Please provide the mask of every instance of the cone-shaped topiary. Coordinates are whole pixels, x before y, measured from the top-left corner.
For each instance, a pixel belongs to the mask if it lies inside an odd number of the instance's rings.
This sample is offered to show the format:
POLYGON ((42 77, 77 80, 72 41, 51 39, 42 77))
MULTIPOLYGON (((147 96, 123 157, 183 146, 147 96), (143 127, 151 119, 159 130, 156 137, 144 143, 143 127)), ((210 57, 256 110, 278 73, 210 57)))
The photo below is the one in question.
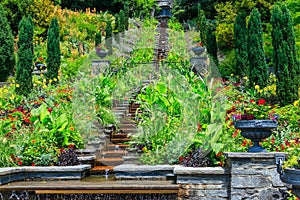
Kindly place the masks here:
POLYGON ((1 26, 0 33, 0 39, 1 43, 0 48, 0 82, 2 82, 6 81, 8 77, 13 70, 15 62, 14 51, 14 39, 13 37, 11 28, 5 15, 4 10, 1 4, 0 5, 0 28, 1 26))
POLYGON ((248 75, 248 62, 247 43, 247 37, 246 18, 246 14, 247 13, 243 12, 238 15, 237 14, 236 20, 234 26, 234 38, 235 52, 236 68, 235 66, 236 75, 238 75, 243 76, 248 75))
POLYGON ((249 70, 249 74, 248 74, 250 81, 250 85, 254 87, 254 85, 258 85, 262 88, 265 87, 268 79, 268 69, 265 61, 265 57, 263 45, 263 36, 262 31, 261 16, 258 10, 256 8, 251 11, 250 18, 248 24, 248 33, 247 42, 248 50, 249 70))
POLYGON ((53 18, 51 21, 50 26, 48 30, 47 45, 47 71, 45 75, 48 80, 50 79, 54 81, 57 80, 58 76, 58 73, 61 61, 60 43, 59 28, 58 22, 56 18, 53 18))
POLYGON ((32 18, 30 17, 23 17, 19 24, 19 39, 17 43, 18 48, 17 57, 16 81, 16 93, 18 94, 27 96, 31 91, 33 85, 32 84, 32 80, 33 58, 33 25, 32 18))

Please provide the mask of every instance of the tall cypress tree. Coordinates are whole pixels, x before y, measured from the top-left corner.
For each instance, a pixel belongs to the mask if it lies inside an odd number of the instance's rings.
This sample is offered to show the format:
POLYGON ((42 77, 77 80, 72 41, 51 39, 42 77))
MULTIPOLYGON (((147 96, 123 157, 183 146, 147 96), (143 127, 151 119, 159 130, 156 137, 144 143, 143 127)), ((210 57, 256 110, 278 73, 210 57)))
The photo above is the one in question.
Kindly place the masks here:
POLYGON ((248 62, 247 43, 247 37, 246 18, 246 14, 247 13, 243 12, 236 17, 236 20, 234 26, 234 40, 235 50, 236 70, 236 74, 244 76, 244 75, 248 75, 248 62))
POLYGON ((248 24, 248 32, 247 43, 248 49, 249 71, 249 77, 251 86, 258 85, 262 88, 263 87, 265 87, 268 79, 268 69, 266 64, 265 59, 263 44, 263 36, 262 31, 261 16, 257 8, 256 8, 251 11, 250 18, 248 24))
POLYGON ((115 16, 115 22, 114 33, 115 37, 114 37, 117 43, 119 43, 120 39, 119 31, 120 25, 119 15, 117 13, 115 16))
POLYGON ((53 80, 58 77, 58 73, 61 61, 60 43, 59 28, 58 22, 56 18, 53 18, 51 21, 48 31, 47 44, 47 71, 45 75, 47 79, 51 79, 53 80))
POLYGON ((33 85, 32 84, 32 77, 33 55, 33 25, 32 18, 30 17, 23 17, 19 24, 19 39, 17 43, 18 48, 17 59, 16 81, 16 93, 22 95, 28 95, 31 91, 33 85))
POLYGON ((217 55, 218 49, 216 38, 216 37, 214 33, 214 26, 211 24, 212 25, 208 25, 207 32, 206 40, 207 46, 206 44, 207 49, 207 53, 211 56, 215 64, 218 66, 219 64, 217 55))
POLYGON ((125 14, 123 10, 120 10, 119 15, 120 20, 119 27, 119 33, 125 34, 124 33, 126 28, 125 27, 125 14))
POLYGON ((108 49, 110 55, 112 52, 112 24, 110 20, 108 22, 107 20, 105 32, 106 33, 105 38, 105 44, 108 49))
POLYGON ((125 21, 124 26, 125 24, 125 30, 128 30, 129 28, 129 3, 127 0, 124 4, 124 9, 125 21))
POLYGON ((271 20, 272 26, 272 33, 273 55, 273 63, 275 72, 277 79, 277 91, 278 99, 281 105, 286 105, 293 102, 298 99, 299 75, 296 73, 299 73, 299 65, 297 61, 296 54, 295 37, 294 33, 292 20, 289 11, 284 4, 281 8, 278 6, 274 6, 272 10, 272 16, 271 20))
POLYGON ((6 81, 8 77, 13 70, 15 62, 14 53, 14 41, 11 28, 5 15, 4 9, 3 8, 1 4, 0 5, 0 28, 1 26, 0 33, 0 39, 1 43, 0 50, 0 82, 2 82, 6 81))
POLYGON ((203 10, 199 9, 199 24, 200 28, 199 26, 200 34, 200 39, 203 45, 206 46, 207 29, 208 27, 207 18, 206 20, 205 14, 203 10))

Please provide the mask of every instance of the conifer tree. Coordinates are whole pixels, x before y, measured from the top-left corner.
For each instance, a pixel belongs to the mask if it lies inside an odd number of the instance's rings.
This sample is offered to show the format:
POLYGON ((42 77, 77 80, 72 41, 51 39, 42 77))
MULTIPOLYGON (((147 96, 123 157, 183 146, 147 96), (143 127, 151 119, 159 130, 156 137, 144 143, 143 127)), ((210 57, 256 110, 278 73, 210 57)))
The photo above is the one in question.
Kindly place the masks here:
POLYGON ((51 21, 50 26, 48 30, 47 45, 47 72, 45 75, 48 80, 50 79, 54 81, 57 80, 58 74, 59 69, 61 61, 60 43, 59 28, 58 22, 56 18, 53 18, 51 21))
POLYGON ((277 91, 278 99, 281 105, 286 105, 292 103, 298 99, 299 75, 296 73, 299 73, 299 65, 297 61, 296 54, 295 37, 294 33, 292 20, 289 11, 284 4, 281 8, 277 5, 272 8, 272 16, 271 20, 272 26, 272 33, 273 55, 273 60, 274 70, 276 75, 277 81, 277 91))
POLYGON ((207 44, 206 46, 207 48, 207 52, 212 58, 215 64, 218 66, 219 64, 217 55, 218 49, 215 33, 214 35, 214 28, 212 24, 210 25, 208 25, 207 32, 206 40, 207 44))
POLYGON ((207 20, 205 16, 205 14, 203 10, 199 9, 199 24, 200 28, 199 26, 200 34, 200 39, 203 45, 206 46, 207 29, 208 27, 207 20))
POLYGON ((33 50, 33 25, 32 18, 30 17, 23 17, 19 24, 19 39, 17 43, 18 48, 17 59, 16 80, 16 93, 18 94, 27 96, 31 91, 33 84, 32 86, 32 82, 33 50))
POLYGON ((4 9, 3 8, 1 4, 0 5, 0 28, 1 26, 0 33, 0 39, 1 43, 0 48, 0 82, 2 82, 6 81, 8 77, 13 70, 15 62, 14 51, 14 39, 13 37, 11 28, 5 15, 4 9))
POLYGON ((102 40, 102 36, 101 33, 97 32, 95 36, 95 47, 97 47, 100 43, 101 45, 102 40))
POLYGON ((119 33, 120 23, 119 16, 117 13, 115 16, 115 20, 114 35, 116 37, 114 37, 117 43, 119 43, 120 37, 119 33))
POLYGON ((109 52, 110 55, 112 52, 112 25, 111 21, 107 21, 106 25, 105 34, 106 32, 105 39, 105 44, 109 52))
POLYGON ((246 18, 246 14, 247 13, 243 12, 236 17, 236 20, 234 26, 234 36, 235 54, 236 66, 235 70, 237 75, 239 75, 243 76, 248 75, 248 62, 247 43, 247 37, 246 18))
POLYGON ((129 26, 129 4, 127 0, 124 4, 124 8, 125 22, 124 26, 125 24, 125 30, 128 30, 129 26))
POLYGON ((120 10, 119 15, 120 20, 119 27, 119 33, 125 34, 124 33, 126 28, 125 27, 125 14, 123 10, 120 10))
POLYGON ((258 85, 262 88, 265 87, 268 79, 268 69, 266 64, 265 59, 263 44, 263 36, 262 31, 261 16, 257 8, 256 8, 251 11, 250 18, 248 24, 248 32, 247 43, 248 49, 249 71, 250 86, 258 85))

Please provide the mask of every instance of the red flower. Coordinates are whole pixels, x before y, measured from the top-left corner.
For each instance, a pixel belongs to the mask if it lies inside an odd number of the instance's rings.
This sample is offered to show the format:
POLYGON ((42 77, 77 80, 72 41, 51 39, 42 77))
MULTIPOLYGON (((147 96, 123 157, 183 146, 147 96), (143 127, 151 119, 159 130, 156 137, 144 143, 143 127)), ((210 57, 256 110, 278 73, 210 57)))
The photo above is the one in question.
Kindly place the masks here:
POLYGON ((263 99, 259 99, 258 101, 258 105, 264 105, 266 102, 267 101, 263 99))
POLYGON ((282 143, 280 146, 281 146, 281 150, 284 151, 285 147, 282 143))
POLYGON ((233 138, 235 138, 238 134, 239 133, 237 129, 232 135, 233 138))
POLYGON ((201 131, 202 129, 202 127, 200 123, 198 123, 197 131, 201 131))
POLYGON ((52 108, 48 108, 48 110, 51 114, 52 111, 52 108))
POLYGON ((33 164, 32 162, 31 166, 35 166, 34 162, 33 164))
POLYGON ((31 123, 31 122, 28 118, 24 118, 24 121, 27 123, 31 123))
POLYGON ((220 157, 223 153, 224 152, 218 152, 220 153, 216 154, 216 157, 220 157))
POLYGON ((19 161, 18 164, 19 165, 21 166, 23 164, 22 161, 19 161))
POLYGON ((274 136, 273 138, 272 136, 271 143, 274 144, 275 140, 274 136))
POLYGON ((255 103, 255 100, 251 99, 250 102, 251 103, 255 103))
POLYGON ((247 144, 247 140, 244 140, 242 144, 242 146, 246 146, 247 144))

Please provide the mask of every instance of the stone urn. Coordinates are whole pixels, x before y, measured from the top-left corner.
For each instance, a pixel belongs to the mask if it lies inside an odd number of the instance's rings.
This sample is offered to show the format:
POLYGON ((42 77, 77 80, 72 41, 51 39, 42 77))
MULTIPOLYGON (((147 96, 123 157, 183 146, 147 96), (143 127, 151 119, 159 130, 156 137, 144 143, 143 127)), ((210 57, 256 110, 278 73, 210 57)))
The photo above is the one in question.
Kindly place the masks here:
POLYGON ((96 53, 101 59, 105 58, 108 54, 108 51, 100 49, 96 49, 96 53))
POLYGON ((292 193, 298 197, 299 199, 300 197, 300 169, 290 168, 285 168, 284 170, 282 166, 285 159, 285 156, 276 156, 277 172, 280 174, 280 178, 282 182, 292 185, 292 193))
POLYGON ((203 47, 198 46, 193 48, 192 49, 192 50, 196 56, 201 56, 205 50, 205 48, 203 47))
POLYGON ((278 124, 277 121, 273 120, 237 120, 239 121, 235 121, 235 128, 241 130, 241 135, 246 138, 251 140, 253 142, 253 146, 251 146, 248 150, 248 152, 267 152, 264 148, 259 145, 259 142, 269 137, 272 133, 272 129, 277 128, 278 124))

